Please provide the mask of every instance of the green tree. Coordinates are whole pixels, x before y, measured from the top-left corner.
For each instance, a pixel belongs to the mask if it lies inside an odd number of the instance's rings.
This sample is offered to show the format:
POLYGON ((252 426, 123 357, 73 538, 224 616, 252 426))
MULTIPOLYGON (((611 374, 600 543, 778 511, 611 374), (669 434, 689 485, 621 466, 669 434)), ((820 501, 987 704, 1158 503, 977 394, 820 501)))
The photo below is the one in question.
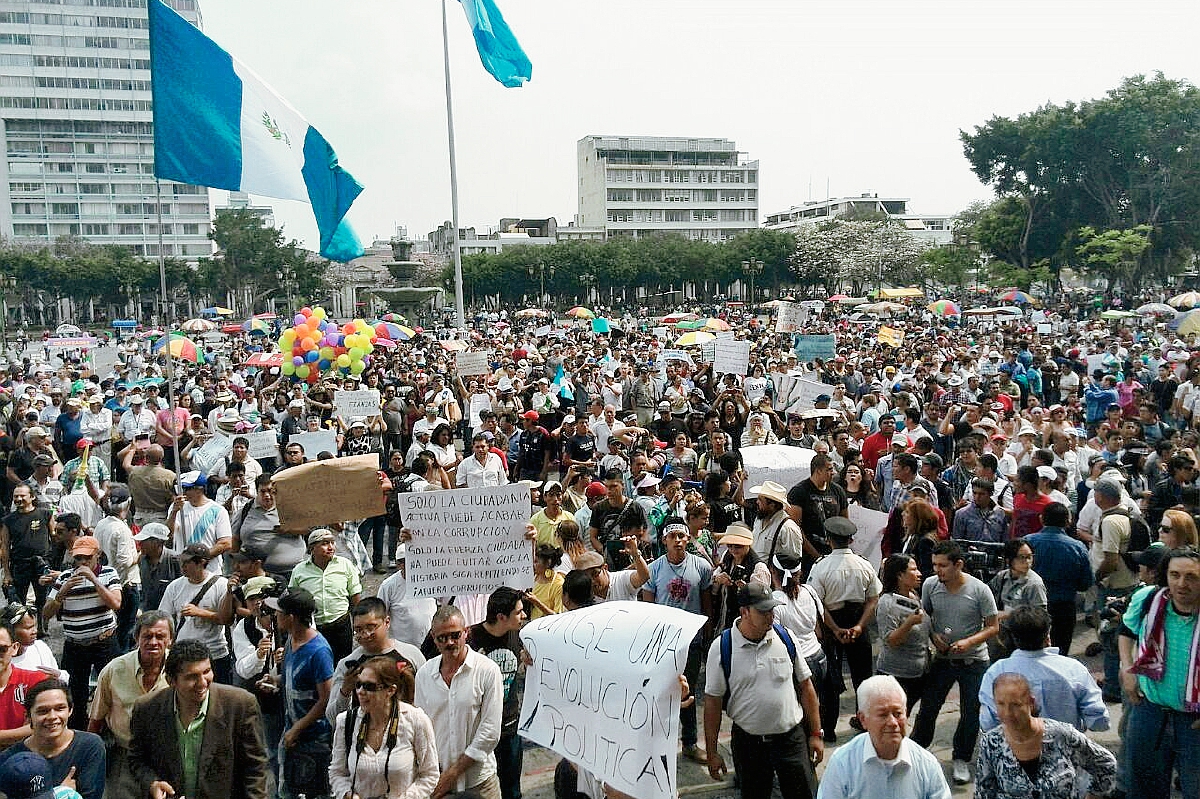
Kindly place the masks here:
POLYGON ((1082 258, 1088 269, 1104 277, 1109 291, 1119 281, 1131 286, 1138 282, 1132 274, 1137 271, 1141 255, 1151 247, 1150 236, 1153 230, 1152 226, 1145 224, 1128 229, 1098 231, 1089 225, 1078 230, 1078 237, 1081 242, 1076 248, 1076 253, 1082 258))
POLYGON ((217 213, 210 236, 220 249, 217 256, 200 260, 198 282, 219 299, 228 291, 237 296, 247 294, 252 310, 259 310, 263 300, 294 285, 298 302, 306 302, 322 295, 327 287, 328 260, 311 258, 296 240, 285 240, 282 230, 266 225, 260 216, 243 208, 217 213))

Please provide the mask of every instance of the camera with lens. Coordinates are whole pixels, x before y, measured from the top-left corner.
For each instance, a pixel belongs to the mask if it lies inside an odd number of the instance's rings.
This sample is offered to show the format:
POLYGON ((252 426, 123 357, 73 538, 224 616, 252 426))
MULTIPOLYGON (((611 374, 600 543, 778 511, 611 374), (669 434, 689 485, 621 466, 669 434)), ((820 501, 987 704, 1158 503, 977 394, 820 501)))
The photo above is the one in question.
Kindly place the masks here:
POLYGON ((730 569, 728 573, 729 578, 735 583, 745 581, 748 576, 748 570, 743 564, 735 564, 730 569))
POLYGON ((34 556, 35 566, 38 577, 46 577, 53 571, 48 561, 43 556, 34 556))
POLYGON ((1007 567, 1004 555, 1004 543, 987 542, 958 539, 953 539, 962 551, 965 570, 985 583, 990 581, 994 576, 1007 567))

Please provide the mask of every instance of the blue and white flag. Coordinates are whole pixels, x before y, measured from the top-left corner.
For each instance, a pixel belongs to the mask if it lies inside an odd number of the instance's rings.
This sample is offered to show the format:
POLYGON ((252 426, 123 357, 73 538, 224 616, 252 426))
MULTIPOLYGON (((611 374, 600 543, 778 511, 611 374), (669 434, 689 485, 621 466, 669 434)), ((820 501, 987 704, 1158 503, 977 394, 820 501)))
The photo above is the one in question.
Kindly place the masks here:
POLYGON ((473 36, 483 65, 492 76, 506 87, 520 87, 531 78, 531 63, 497 7, 492 0, 460 0, 472 29, 473 36))
POLYGON ((344 217, 363 187, 339 165, 332 147, 296 110, 249 69, 160 0, 148 0, 155 139, 155 176, 184 183, 308 202, 313 210, 320 235, 320 255, 342 263, 363 254, 362 246, 344 217))

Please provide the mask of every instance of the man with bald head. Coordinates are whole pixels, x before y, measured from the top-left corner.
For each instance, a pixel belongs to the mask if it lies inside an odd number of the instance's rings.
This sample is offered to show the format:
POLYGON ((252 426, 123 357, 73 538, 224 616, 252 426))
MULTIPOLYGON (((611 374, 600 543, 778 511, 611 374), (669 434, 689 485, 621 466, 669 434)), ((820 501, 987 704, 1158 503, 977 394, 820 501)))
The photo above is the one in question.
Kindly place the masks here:
POLYGON ((153 522, 165 522, 175 491, 176 474, 163 466, 164 450, 159 444, 151 444, 145 451, 145 464, 128 468, 128 485, 134 502, 135 512, 134 521, 140 526, 153 522))

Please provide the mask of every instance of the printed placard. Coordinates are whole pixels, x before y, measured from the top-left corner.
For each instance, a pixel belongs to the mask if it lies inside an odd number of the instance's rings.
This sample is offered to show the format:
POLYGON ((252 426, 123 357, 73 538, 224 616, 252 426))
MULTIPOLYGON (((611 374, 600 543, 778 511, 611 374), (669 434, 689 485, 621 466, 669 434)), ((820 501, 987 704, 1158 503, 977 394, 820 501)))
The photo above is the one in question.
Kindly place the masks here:
POLYGON ((468 376, 489 375, 491 371, 487 352, 481 351, 474 352, 461 352, 456 355, 456 368, 460 376, 468 376))

